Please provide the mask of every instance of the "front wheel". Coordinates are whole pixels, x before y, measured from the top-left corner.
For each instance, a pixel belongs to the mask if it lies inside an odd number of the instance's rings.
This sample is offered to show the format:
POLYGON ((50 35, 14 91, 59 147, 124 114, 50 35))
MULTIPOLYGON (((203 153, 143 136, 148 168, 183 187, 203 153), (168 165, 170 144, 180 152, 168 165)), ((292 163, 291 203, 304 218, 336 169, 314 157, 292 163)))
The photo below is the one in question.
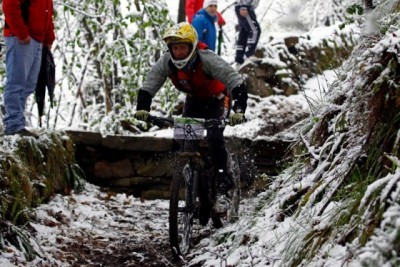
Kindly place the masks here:
POLYGON ((175 165, 173 177, 171 182, 170 197, 169 220, 169 225, 170 245, 174 259, 179 259, 182 255, 186 255, 189 251, 193 228, 193 220, 195 209, 195 204, 193 200, 194 190, 194 186, 192 182, 193 180, 194 171, 187 162, 181 159, 178 159, 175 165))

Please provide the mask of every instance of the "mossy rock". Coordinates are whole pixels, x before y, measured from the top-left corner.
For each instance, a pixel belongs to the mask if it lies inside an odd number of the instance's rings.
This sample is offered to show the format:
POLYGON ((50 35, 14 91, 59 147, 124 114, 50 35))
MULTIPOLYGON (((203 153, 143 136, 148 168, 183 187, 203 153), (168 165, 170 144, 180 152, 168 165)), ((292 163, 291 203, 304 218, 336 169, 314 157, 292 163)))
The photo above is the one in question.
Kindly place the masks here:
POLYGON ((11 221, 20 224, 25 223, 28 217, 25 213, 31 208, 36 206, 42 203, 55 193, 60 192, 69 192, 78 185, 80 180, 85 175, 75 163, 74 143, 62 133, 52 132, 50 133, 41 135, 39 139, 35 139, 30 137, 24 137, 17 139, 14 143, 15 137, 5 137, 0 140, 0 145, 8 147, 0 152, 0 191, 0 200, 2 219, 11 221))

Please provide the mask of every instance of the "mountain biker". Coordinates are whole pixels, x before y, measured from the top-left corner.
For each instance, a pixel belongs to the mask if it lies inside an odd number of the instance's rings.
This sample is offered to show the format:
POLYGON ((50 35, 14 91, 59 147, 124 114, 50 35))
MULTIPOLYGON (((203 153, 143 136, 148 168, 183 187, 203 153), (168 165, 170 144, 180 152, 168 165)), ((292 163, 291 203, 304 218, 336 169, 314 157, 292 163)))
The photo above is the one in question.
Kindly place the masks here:
MULTIPOLYGON (((241 124, 244 120, 244 115, 247 105, 247 89, 242 76, 225 61, 211 50, 203 43, 198 41, 196 31, 193 26, 186 22, 182 22, 167 30, 163 38, 169 50, 157 61, 148 74, 138 93, 137 110, 134 116, 136 119, 146 121, 149 114, 152 99, 164 83, 168 76, 178 90, 187 93, 182 117, 194 117, 207 119, 214 118, 228 117, 231 125, 241 124), (233 108, 234 113, 230 113, 231 105, 231 95, 234 101, 233 108)), ((227 152, 223 135, 224 128, 208 130, 207 139, 210 150, 217 179, 217 212, 225 212, 229 206, 228 191, 233 187, 233 183, 227 171, 227 152)))

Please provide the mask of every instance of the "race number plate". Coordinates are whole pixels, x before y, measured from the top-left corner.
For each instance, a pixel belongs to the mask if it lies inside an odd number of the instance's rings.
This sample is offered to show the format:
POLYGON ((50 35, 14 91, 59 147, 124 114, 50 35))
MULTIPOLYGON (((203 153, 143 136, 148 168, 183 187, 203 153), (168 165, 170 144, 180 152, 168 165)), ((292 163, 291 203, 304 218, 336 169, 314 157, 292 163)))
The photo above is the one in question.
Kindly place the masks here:
POLYGON ((204 127, 204 122, 205 120, 200 118, 196 118, 178 117, 180 118, 175 118, 174 123, 174 139, 194 140, 203 139, 206 135, 206 131, 204 127))

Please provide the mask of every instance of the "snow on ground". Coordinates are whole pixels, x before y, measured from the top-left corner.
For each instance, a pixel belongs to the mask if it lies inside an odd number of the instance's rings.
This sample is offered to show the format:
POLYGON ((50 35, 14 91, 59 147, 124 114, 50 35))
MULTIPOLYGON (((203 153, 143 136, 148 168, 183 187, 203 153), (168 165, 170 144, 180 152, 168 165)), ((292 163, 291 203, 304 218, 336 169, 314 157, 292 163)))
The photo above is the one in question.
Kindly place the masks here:
MULTIPOLYGON (((91 184, 86 184, 83 192, 74 192, 70 195, 65 196, 57 195, 48 204, 42 205, 35 211, 36 219, 30 224, 36 241, 41 248, 41 255, 33 261, 28 263, 23 254, 14 247, 7 247, 0 257, 0 266, 174 266, 168 244, 168 200, 147 200, 135 198, 124 194, 117 194, 105 191, 91 184), (116 265, 111 264, 116 261, 120 262, 116 265), (159 265, 150 265, 155 262, 159 265)), ((266 196, 261 195, 256 198, 243 199, 241 203, 241 220, 237 223, 229 225, 219 230, 214 229, 211 224, 196 231, 196 235, 200 241, 199 245, 200 250, 193 249, 193 254, 188 256, 188 262, 198 266, 207 258, 207 266, 225 266, 228 250, 222 251, 219 256, 213 252, 218 245, 215 241, 215 237, 220 237, 227 233, 236 232, 240 235, 239 229, 245 229, 249 225, 244 225, 255 213, 256 204, 266 196), (212 251, 208 246, 215 247, 212 251)), ((300 102, 306 110, 308 106, 304 96, 318 99, 323 98, 323 93, 335 77, 334 71, 329 71, 313 79, 306 84, 304 94, 288 97, 275 98, 275 103, 280 100, 290 108, 289 102, 300 102)), ((286 232, 293 222, 287 220, 272 230, 274 226, 268 224, 268 220, 262 221, 271 214, 275 214, 273 207, 271 210, 266 210, 264 216, 256 221, 254 227, 259 230, 260 243, 265 243, 267 238, 277 242, 270 233, 286 232)), ((227 128, 227 135, 251 136, 252 131, 259 127, 260 120, 251 120, 244 125, 227 128)), ((274 247, 275 251, 270 258, 264 258, 256 251, 248 251, 256 258, 263 259, 262 264, 273 263, 274 257, 279 258, 279 247, 274 247)), ((148 133, 157 136, 172 136, 171 130, 148 133)), ((240 254, 229 255, 229 264, 233 264, 241 258, 240 254)), ((220 246, 230 246, 229 242, 220 246)), ((253 109, 253 113, 260 112, 253 109)), ((242 236, 244 241, 247 236, 242 236)), ((265 99, 267 103, 271 100, 265 99)))
POLYGON ((26 262, 24 255, 13 247, 6 247, 0 258, 0 266, 149 266, 168 266, 171 259, 168 243, 168 202, 164 200, 143 200, 122 194, 108 192, 90 184, 85 184, 84 190, 67 196, 57 195, 47 204, 41 205, 35 212, 37 218, 28 226, 34 234, 37 243, 41 248, 41 253, 33 262, 26 262), (155 261, 159 265, 151 265, 155 261))

